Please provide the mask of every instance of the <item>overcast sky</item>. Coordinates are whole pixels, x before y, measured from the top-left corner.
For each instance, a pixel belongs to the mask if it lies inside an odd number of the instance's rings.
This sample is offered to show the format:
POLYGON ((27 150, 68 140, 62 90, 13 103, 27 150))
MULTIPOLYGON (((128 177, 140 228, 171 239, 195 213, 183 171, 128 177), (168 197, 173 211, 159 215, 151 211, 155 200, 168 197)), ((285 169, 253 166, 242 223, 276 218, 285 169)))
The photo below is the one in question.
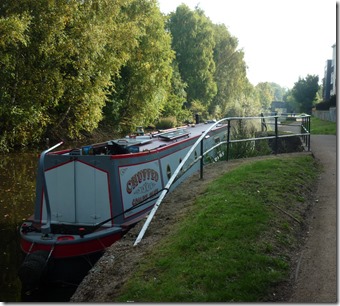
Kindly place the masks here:
POLYGON ((320 84, 323 77, 326 59, 332 59, 332 45, 336 43, 336 1, 330 0, 284 0, 280 1, 274 0, 158 0, 160 10, 166 14, 175 10, 181 4, 185 2, 192 10, 198 5, 214 23, 222 23, 226 25, 232 35, 238 38, 240 48, 244 50, 246 63, 248 67, 247 74, 251 83, 255 85, 260 82, 274 82, 283 87, 292 88, 300 77, 305 78, 308 74, 319 75, 320 84))

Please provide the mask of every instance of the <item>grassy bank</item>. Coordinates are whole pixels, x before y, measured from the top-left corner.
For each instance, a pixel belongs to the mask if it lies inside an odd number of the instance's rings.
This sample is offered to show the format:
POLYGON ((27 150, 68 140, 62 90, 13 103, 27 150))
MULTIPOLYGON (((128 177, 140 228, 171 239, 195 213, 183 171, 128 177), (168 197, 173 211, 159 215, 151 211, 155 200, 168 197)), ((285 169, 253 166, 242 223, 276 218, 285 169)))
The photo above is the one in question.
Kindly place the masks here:
POLYGON ((325 121, 315 117, 311 117, 311 134, 318 135, 336 135, 336 122, 325 121))
POLYGON ((175 228, 140 264, 139 268, 131 278, 121 289, 119 297, 116 301, 157 302, 229 302, 234 301, 251 302, 271 300, 276 286, 290 278, 293 255, 299 245, 299 238, 304 229, 304 220, 309 204, 307 196, 311 193, 318 173, 318 166, 310 155, 289 156, 246 163, 227 173, 210 184, 203 196, 197 199, 190 215, 175 228))

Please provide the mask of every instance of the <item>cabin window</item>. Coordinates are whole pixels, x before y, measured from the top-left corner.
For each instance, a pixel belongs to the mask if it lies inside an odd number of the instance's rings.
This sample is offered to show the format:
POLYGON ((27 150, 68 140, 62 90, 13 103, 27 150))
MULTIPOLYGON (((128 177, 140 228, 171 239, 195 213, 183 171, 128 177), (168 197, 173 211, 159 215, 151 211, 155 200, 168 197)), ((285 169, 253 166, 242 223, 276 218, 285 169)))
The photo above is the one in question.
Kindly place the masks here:
POLYGON ((171 170, 170 165, 167 165, 167 167, 166 171, 168 179, 170 179, 172 174, 171 170))

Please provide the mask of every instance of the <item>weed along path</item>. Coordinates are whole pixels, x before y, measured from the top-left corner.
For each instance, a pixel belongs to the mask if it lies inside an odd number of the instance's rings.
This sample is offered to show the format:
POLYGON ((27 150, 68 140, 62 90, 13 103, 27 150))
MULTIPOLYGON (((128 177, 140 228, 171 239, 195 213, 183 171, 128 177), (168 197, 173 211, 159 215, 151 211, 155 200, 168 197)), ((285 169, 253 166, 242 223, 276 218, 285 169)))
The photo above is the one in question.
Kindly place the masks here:
POLYGON ((337 232, 336 185, 336 136, 330 135, 311 135, 311 149, 315 158, 319 160, 323 167, 319 180, 316 195, 315 203, 312 214, 308 237, 304 247, 300 255, 296 273, 296 282, 293 293, 289 302, 301 302, 305 303, 318 302, 334 303, 337 302, 337 244, 336 239, 337 232))

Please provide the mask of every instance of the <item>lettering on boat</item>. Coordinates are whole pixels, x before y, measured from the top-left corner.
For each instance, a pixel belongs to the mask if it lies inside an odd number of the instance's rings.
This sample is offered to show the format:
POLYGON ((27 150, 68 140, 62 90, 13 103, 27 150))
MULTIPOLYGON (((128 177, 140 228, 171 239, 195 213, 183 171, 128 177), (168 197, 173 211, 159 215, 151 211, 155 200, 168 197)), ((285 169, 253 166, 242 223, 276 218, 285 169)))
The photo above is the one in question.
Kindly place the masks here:
POLYGON ((132 202, 132 206, 135 206, 147 199, 152 197, 154 195, 158 193, 158 189, 156 189, 154 190, 148 194, 144 195, 140 197, 134 198, 132 202))
MULTIPOLYGON (((126 210, 134 206, 135 206, 156 194, 162 189, 162 185, 159 166, 159 161, 152 161, 141 164, 129 166, 123 167, 125 166, 120 167, 119 171, 120 175, 121 187, 124 209, 126 210)), ((136 209, 132 212, 127 212, 124 217, 127 217, 138 212, 153 204, 154 203, 150 203, 146 204, 147 206, 142 205, 142 207, 136 209)))
MULTIPOLYGON (((127 182, 126 186, 126 190, 128 194, 131 194, 134 189, 136 188, 143 182, 151 180, 151 181, 158 182, 159 178, 158 172, 152 169, 147 168, 149 169, 143 169, 139 171, 131 177, 131 179, 127 182)), ((146 183, 141 187, 134 193, 144 193, 148 191, 152 188, 154 184, 150 183, 146 183)))

